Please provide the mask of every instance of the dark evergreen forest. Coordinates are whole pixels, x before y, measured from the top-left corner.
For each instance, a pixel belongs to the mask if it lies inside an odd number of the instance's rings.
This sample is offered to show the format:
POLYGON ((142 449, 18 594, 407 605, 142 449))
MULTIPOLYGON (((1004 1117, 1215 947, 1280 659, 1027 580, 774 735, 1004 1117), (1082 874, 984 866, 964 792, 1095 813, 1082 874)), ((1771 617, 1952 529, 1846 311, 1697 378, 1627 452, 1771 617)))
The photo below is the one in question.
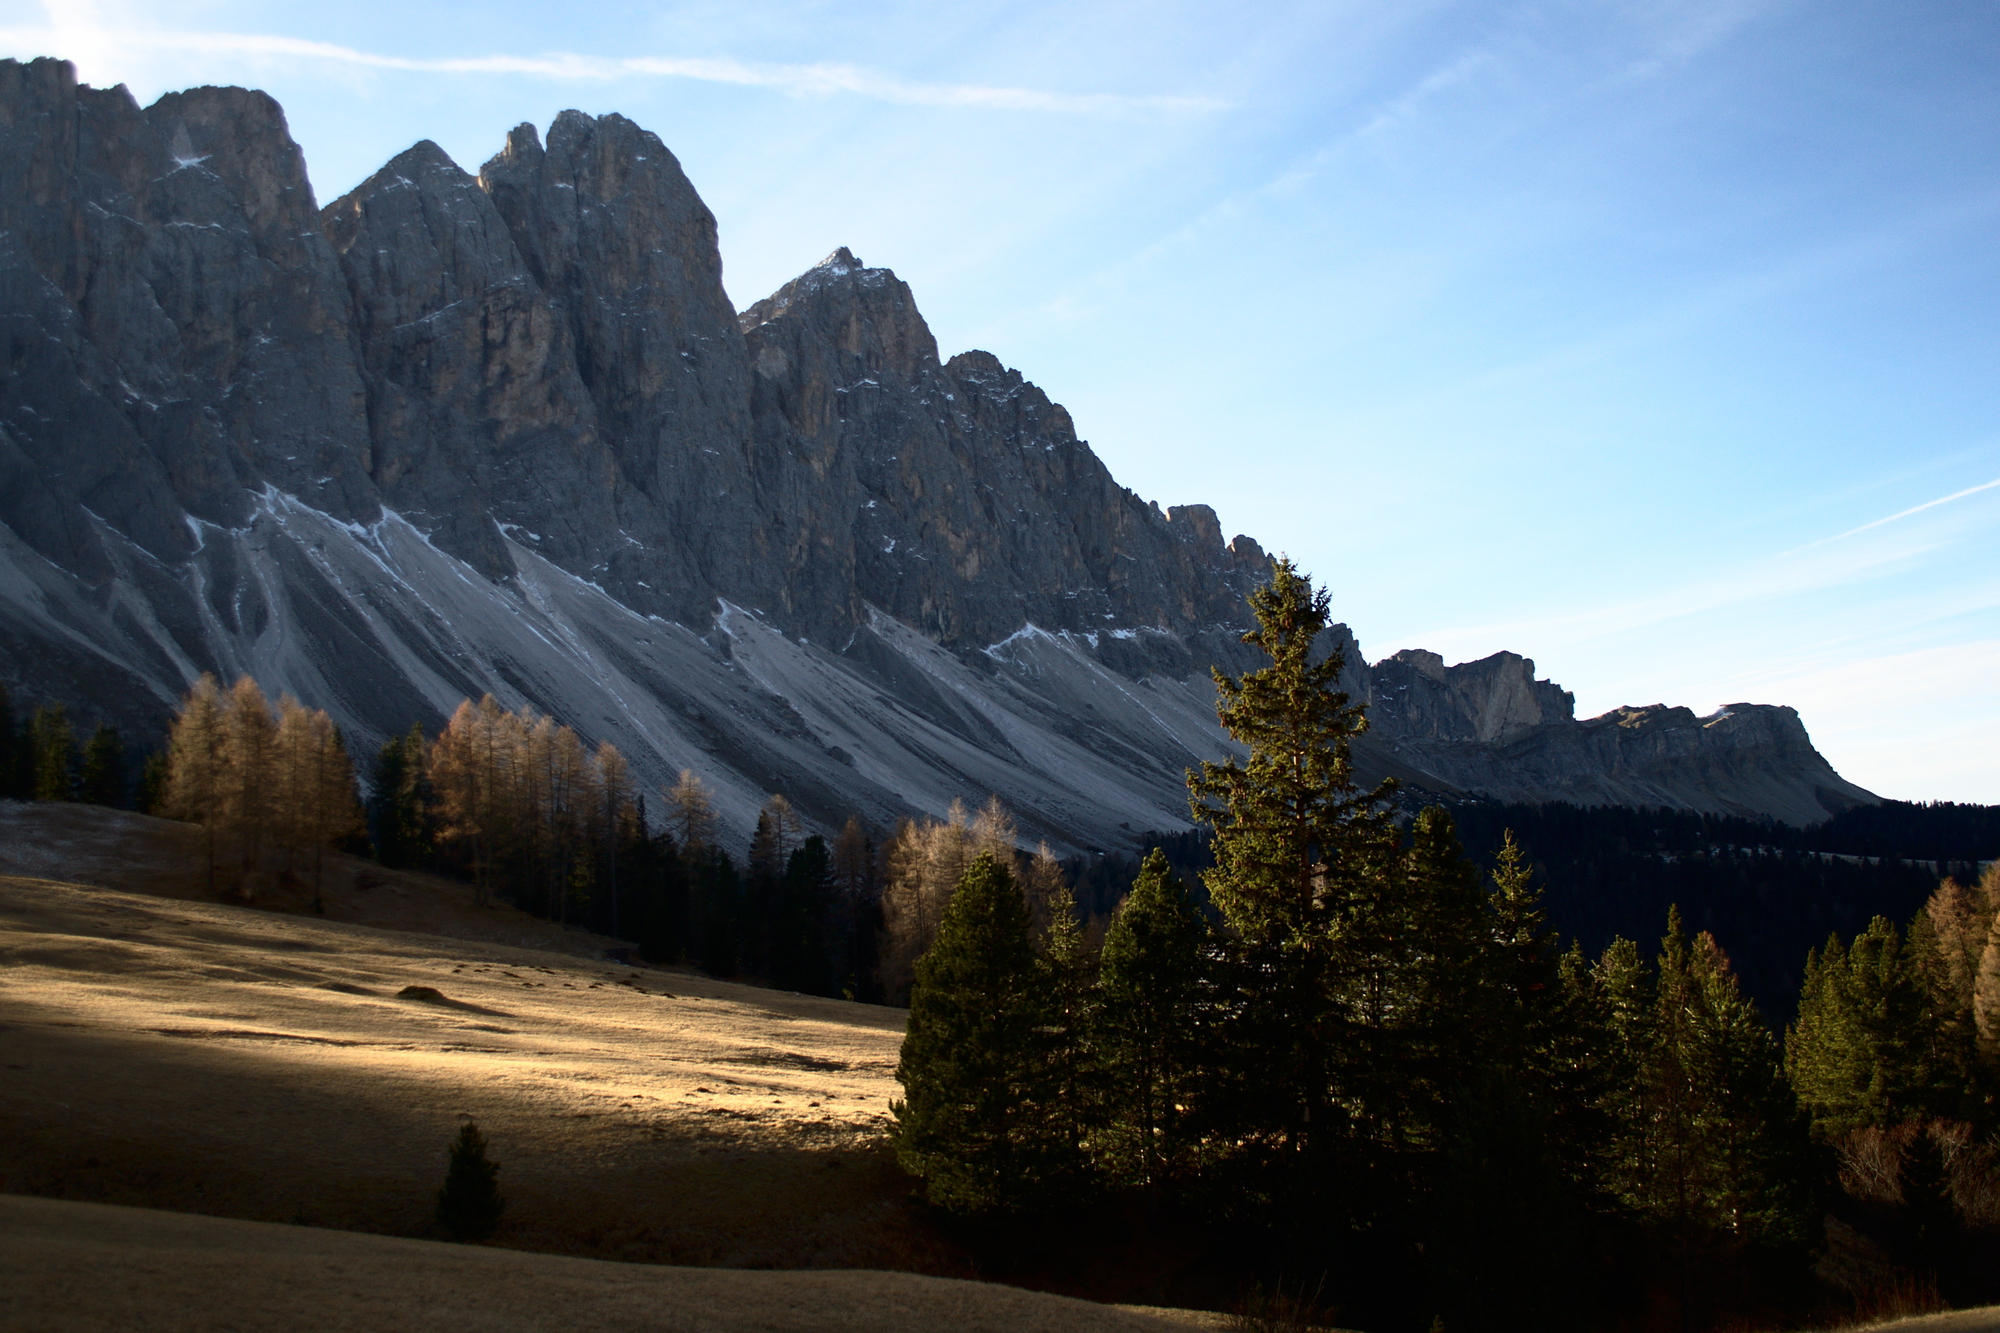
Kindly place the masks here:
MULTIPOLYGON (((1711 932, 1728 953, 1745 991, 1774 1023, 1788 1023, 1796 1008, 1807 953, 1835 933, 1851 937, 1878 915, 1906 921, 1946 878, 1977 881, 1980 863, 2000 858, 2000 806, 1892 801, 1851 810, 1804 829, 1768 821, 1659 809, 1437 801, 1451 815, 1469 856, 1490 869, 1510 829, 1531 866, 1554 929, 1595 957, 1615 938, 1652 939, 1675 904, 1690 930, 1711 932)), ((1088 915, 1107 917, 1137 877, 1141 858, 1122 853, 1065 860, 1080 905, 1088 915)), ((1212 863, 1206 831, 1144 835, 1192 885, 1212 863)))

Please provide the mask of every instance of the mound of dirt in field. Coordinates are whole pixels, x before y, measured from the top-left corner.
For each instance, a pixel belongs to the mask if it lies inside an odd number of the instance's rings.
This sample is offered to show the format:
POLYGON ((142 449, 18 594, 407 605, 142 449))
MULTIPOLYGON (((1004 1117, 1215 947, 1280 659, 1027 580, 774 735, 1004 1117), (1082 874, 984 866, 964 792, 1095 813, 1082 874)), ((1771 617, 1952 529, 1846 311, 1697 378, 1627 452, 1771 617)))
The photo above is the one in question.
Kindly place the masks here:
POLYGON ((423 1333, 510 1333, 557 1328, 576 1333, 701 1329, 702 1333, 908 1333, 1165 1333, 1184 1326, 1162 1317, 1002 1286, 886 1272, 755 1272, 625 1264, 144 1210, 0 1196, 0 1288, 6 1289, 10 1325, 78 1333, 132 1329, 281 1328, 306 1333, 413 1330, 423 1333))

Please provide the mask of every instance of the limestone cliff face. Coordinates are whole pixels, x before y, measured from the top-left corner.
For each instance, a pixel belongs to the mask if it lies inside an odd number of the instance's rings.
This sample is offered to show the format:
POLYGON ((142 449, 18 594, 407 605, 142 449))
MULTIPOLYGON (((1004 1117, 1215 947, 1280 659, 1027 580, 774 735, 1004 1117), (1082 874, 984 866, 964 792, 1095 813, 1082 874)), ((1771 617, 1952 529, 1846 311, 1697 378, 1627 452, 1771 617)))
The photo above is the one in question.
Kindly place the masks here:
MULTIPOLYGON (((646 778, 694 766, 719 787, 725 817, 747 828, 764 793, 782 790, 827 822, 856 810, 879 823, 997 792, 1058 843, 1101 846, 1184 820, 1183 770, 1229 748, 1213 722, 1209 664, 1243 667, 1244 597, 1269 570, 1263 551, 1199 504, 1163 509, 1118 486, 1058 403, 984 351, 942 357, 907 285, 843 250, 739 315, 723 288, 715 220, 661 140, 621 117, 562 113, 542 136, 521 125, 476 176, 422 142, 321 210, 276 102, 244 89, 195 88, 140 109, 125 90, 80 87, 66 63, 0 63, 0 677, 31 700, 63 699, 150 733, 194 674, 247 672, 334 712, 361 747, 485 691, 553 713, 628 751, 646 778)), ((1812 800, 1867 799, 1824 767, 1789 710, 1743 708, 1699 721, 1669 709, 1577 723, 1566 695, 1511 653, 1460 667, 1411 651, 1368 667, 1349 637, 1349 686, 1375 710, 1362 762, 1438 789, 1647 801, 1810 818, 1812 800)))
POLYGON ((332 252, 319 230, 302 159, 270 97, 244 90, 205 88, 169 95, 143 113, 125 91, 79 88, 67 63, 45 61, 0 63, 0 236, 9 368, 0 408, 0 518, 41 555, 88 578, 109 572, 93 516, 165 562, 186 559, 200 543, 186 518, 231 525, 248 513, 248 492, 268 483, 346 518, 372 509, 365 395, 351 339, 348 297, 332 252))
POLYGON ((825 499, 817 512, 786 496, 809 515, 782 598, 786 616, 811 618, 815 607, 846 602, 848 618, 873 605, 947 644, 987 644, 1027 624, 1084 634, 1141 626, 1188 634, 1243 622, 1245 596, 1269 564, 1249 538, 1225 547, 1215 513, 1203 505, 1164 511, 1119 486, 1076 432, 1068 412, 987 352, 966 352, 943 364, 907 285, 842 249, 740 317, 754 375, 752 406, 759 454, 799 460, 794 483, 825 499))
POLYGON ((1701 718, 1688 709, 1658 705, 1620 708, 1592 719, 1576 720, 1573 696, 1548 680, 1536 680, 1532 661, 1508 652, 1447 668, 1439 654, 1406 649, 1372 665, 1360 687, 1370 702, 1371 731, 1363 746, 1376 766, 1422 784, 1513 801, 1656 806, 1775 817, 1798 825, 1814 822, 1839 809, 1878 798, 1840 777, 1813 746, 1796 712, 1788 707, 1738 703, 1701 718))

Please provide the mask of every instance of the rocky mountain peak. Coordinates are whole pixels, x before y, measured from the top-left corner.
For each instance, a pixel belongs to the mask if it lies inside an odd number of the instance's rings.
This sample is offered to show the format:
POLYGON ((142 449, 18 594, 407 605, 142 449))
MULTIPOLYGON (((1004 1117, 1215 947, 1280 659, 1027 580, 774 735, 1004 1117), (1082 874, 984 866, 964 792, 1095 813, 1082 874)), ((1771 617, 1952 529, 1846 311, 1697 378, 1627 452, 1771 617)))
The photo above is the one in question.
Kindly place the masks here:
POLYGON ((1566 723, 1574 719, 1574 696, 1547 680, 1536 680, 1533 660, 1504 651, 1476 661, 1447 666, 1440 654, 1422 649, 1404 649, 1373 665, 1374 710, 1381 723, 1403 734, 1458 741, 1509 742, 1541 727, 1566 723))
POLYGON ((164 135, 165 146, 176 170, 202 168, 220 177, 254 231, 268 244, 292 233, 311 230, 318 211, 302 150, 291 137, 283 110, 275 100, 263 92, 230 87, 202 87, 164 95, 145 112, 148 123, 164 135))
MULTIPOLYGON (((1208 666, 1244 667, 1245 597, 1271 568, 1261 547, 1198 503, 1163 508, 1119 486, 1051 395, 985 350, 944 360, 907 284, 842 248, 738 316, 724 289, 714 218, 661 140, 623 117, 564 112, 543 133, 519 125, 474 177, 425 140, 320 211, 278 104, 246 89, 194 88, 141 109, 124 89, 91 90, 62 61, 0 62, 0 642, 0 678, 26 702, 63 701, 149 736, 194 675, 246 673, 334 713, 359 749, 489 691, 620 745, 649 784, 692 766, 715 784, 725 818, 745 833, 772 790, 834 827, 852 810, 879 824, 995 792, 1054 840, 1101 846, 1184 819, 1186 766, 1223 753, 1208 666)), ((1724 808, 1797 818, 1868 796, 1831 772, 1790 710, 1737 706, 1706 719, 1657 707, 1576 723, 1570 697, 1511 652, 1456 666, 1414 649, 1369 666, 1342 626, 1343 687, 1372 705, 1356 763, 1439 790, 1724 808)))
POLYGON ((838 349, 852 359, 852 368, 861 375, 886 373, 909 378, 937 370, 939 363, 938 346, 909 289, 889 268, 867 268, 844 246, 741 314, 738 325, 746 334, 774 321, 790 319, 810 322, 838 349))

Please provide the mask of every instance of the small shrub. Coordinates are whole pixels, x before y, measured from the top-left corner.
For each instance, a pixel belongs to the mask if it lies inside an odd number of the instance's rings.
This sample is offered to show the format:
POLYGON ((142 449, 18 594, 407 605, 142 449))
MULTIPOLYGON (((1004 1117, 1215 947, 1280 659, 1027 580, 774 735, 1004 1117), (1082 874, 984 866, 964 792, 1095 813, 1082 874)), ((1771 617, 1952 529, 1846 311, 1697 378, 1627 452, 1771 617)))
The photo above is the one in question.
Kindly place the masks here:
POLYGON ((1287 1295, 1281 1279, 1275 1290, 1266 1291, 1260 1282, 1253 1284, 1232 1312, 1230 1327, 1240 1333, 1306 1333, 1329 1326, 1333 1315, 1319 1306, 1319 1290, 1311 1298, 1305 1297, 1303 1285, 1297 1295, 1287 1295))
POLYGON ((477 1241, 489 1238, 495 1231, 506 1202, 497 1189, 498 1163, 487 1161, 485 1139, 474 1122, 465 1123, 449 1150, 449 1163, 444 1183, 438 1193, 436 1214, 439 1224, 454 1241, 477 1241))

